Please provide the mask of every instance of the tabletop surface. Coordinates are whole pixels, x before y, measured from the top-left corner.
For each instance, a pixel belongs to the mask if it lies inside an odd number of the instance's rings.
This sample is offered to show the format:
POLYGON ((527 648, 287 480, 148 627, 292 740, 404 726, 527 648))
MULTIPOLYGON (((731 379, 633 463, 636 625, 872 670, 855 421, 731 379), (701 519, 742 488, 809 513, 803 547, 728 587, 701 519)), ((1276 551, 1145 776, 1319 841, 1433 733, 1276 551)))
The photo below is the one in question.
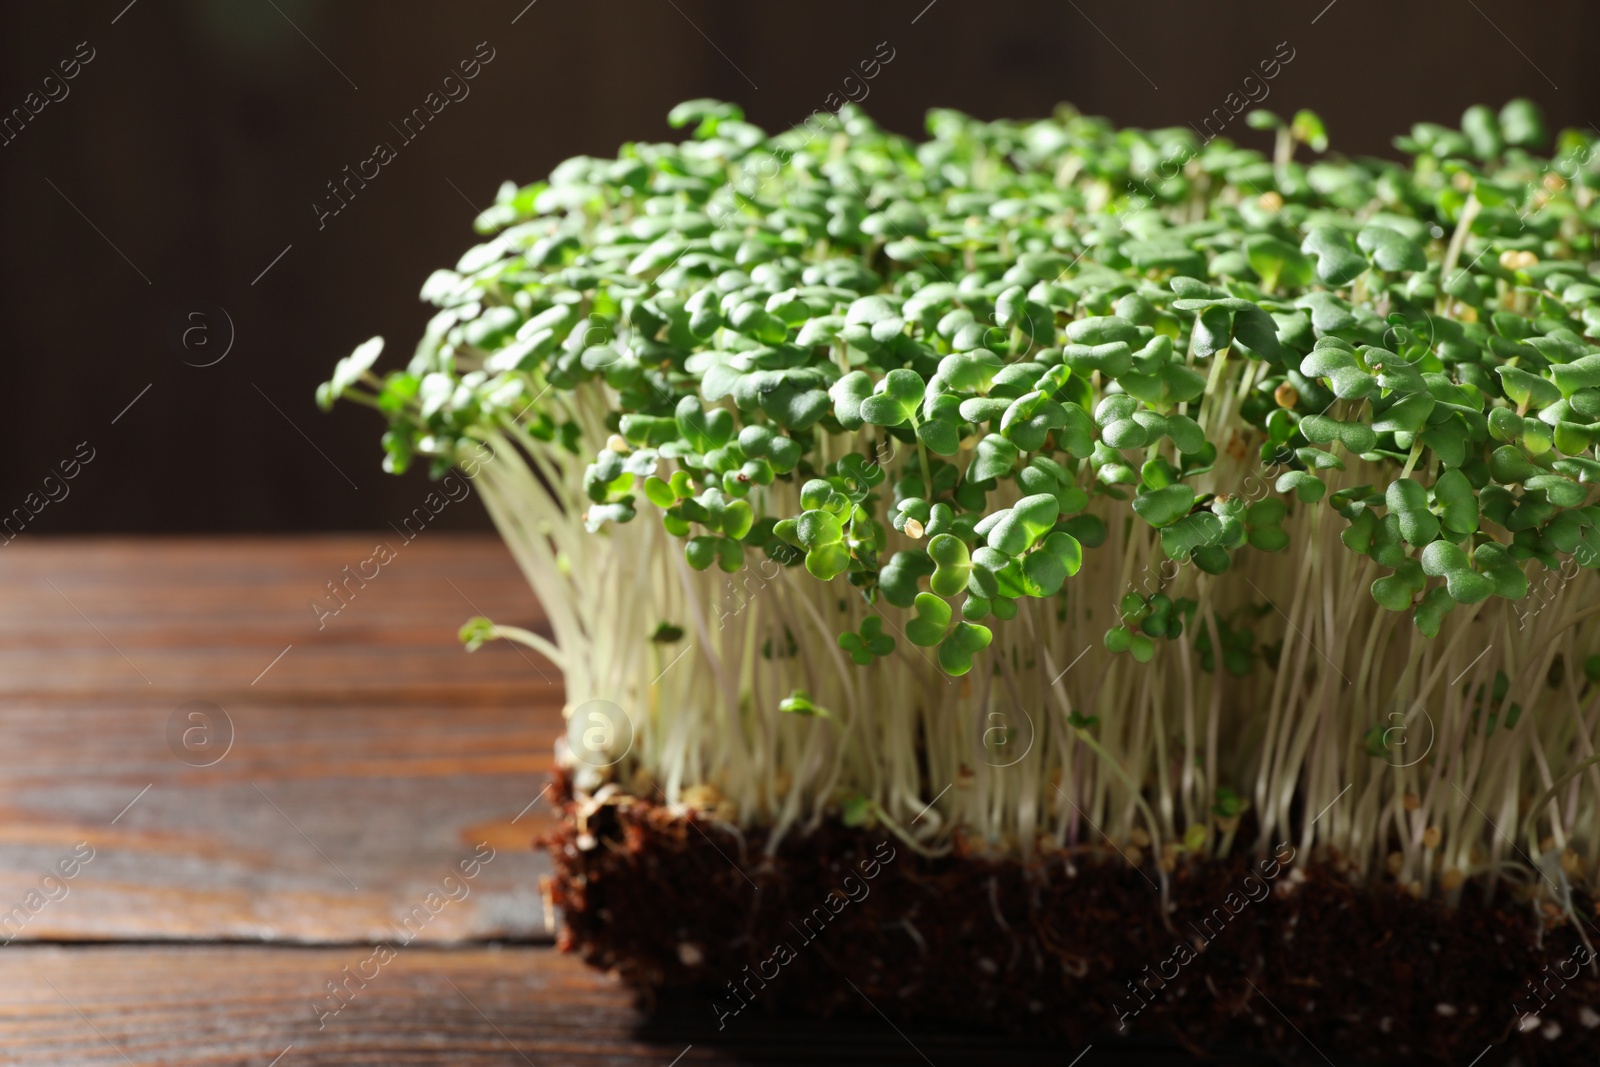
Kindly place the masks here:
POLYGON ((438 533, 398 546, 381 570, 366 564, 387 534, 260 539, 17 539, 0 552, 0 1064, 45 1065, 567 1064, 1030 1063, 1184 1063, 1168 1051, 1019 1045, 982 1034, 900 1029, 880 1017, 824 1023, 759 1019, 718 1033, 710 1007, 688 999, 644 1016, 619 984, 556 951, 538 882, 549 866, 530 842, 549 827, 550 743, 562 727, 560 675, 536 654, 500 642, 467 655, 455 632, 473 614, 542 631, 543 617, 509 555, 494 537, 438 533))

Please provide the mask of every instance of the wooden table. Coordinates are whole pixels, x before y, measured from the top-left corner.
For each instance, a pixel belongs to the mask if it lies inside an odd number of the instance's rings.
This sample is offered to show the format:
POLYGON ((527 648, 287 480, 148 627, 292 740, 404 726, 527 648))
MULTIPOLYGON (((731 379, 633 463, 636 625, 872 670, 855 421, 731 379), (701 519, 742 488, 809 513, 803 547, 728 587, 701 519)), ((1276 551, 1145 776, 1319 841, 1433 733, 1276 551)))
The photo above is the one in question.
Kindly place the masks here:
MULTIPOLYGON (((509 556, 494 537, 424 534, 371 579, 331 594, 386 535, 185 540, 18 539, 0 553, 0 942, 0 1063, 68 1065, 485 1064, 982 1063, 1068 1063, 1083 1050, 1003 1044, 984 1034, 902 1032, 880 1017, 825 1024, 757 1020, 718 1034, 708 1005, 692 1000, 644 1018, 614 981, 554 952, 537 879, 549 868, 529 842, 549 826, 550 742, 560 729, 560 677, 545 660, 502 643, 466 655, 454 631, 475 613, 540 630, 544 620, 509 556)), ((1129 1060, 1097 1049, 1082 1064, 1129 1060)))

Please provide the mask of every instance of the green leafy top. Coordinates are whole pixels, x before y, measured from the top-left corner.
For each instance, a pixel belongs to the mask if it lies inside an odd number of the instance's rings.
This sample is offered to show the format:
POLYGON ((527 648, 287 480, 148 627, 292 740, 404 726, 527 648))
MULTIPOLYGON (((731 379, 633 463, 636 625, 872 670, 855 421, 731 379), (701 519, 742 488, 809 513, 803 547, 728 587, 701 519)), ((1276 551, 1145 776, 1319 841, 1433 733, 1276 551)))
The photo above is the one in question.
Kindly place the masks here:
MULTIPOLYGON (((1220 138, 1200 144, 1190 129, 1122 130, 1064 108, 1048 121, 984 123, 951 111, 931 112, 923 144, 884 132, 854 105, 770 138, 730 104, 692 100, 670 116, 694 133, 684 144, 627 144, 615 159, 571 158, 534 186, 505 185, 477 228, 497 235, 428 279, 421 295, 439 308, 407 369, 374 376, 375 341, 342 362, 318 398, 362 398, 389 417, 386 467, 399 472, 421 453, 445 468, 489 430, 509 431, 529 449, 582 456, 587 527, 655 520, 683 541, 690 566, 738 571, 757 553, 905 610, 895 628, 961 674, 991 639, 984 620, 1011 618, 1021 597, 1055 597, 1107 534, 1107 519, 1148 524, 1168 557, 1220 574, 1236 552, 1285 550, 1291 511, 1316 508, 1381 569, 1371 595, 1431 635, 1455 604, 1527 595, 1527 562, 1600 564, 1591 483, 1600 477, 1600 281, 1589 269, 1600 219, 1594 134, 1565 131, 1547 160, 1539 112, 1526 101, 1467 111, 1460 131, 1422 123, 1396 142, 1413 162, 1270 159, 1220 138), (606 426, 581 425, 567 397, 587 391, 602 397, 606 426), (1369 482, 1326 493, 1331 473, 1350 468, 1369 482), (1254 467, 1274 490, 1252 500, 1242 486, 1254 467)), ((1126 604, 1106 644, 1147 659, 1152 637, 1181 634, 1186 605, 1159 596, 1126 604)), ((1322 122, 1304 112, 1290 125, 1264 113, 1250 123, 1323 148, 1322 122)), ((844 635, 843 647, 863 665, 894 648, 879 626, 844 635)))

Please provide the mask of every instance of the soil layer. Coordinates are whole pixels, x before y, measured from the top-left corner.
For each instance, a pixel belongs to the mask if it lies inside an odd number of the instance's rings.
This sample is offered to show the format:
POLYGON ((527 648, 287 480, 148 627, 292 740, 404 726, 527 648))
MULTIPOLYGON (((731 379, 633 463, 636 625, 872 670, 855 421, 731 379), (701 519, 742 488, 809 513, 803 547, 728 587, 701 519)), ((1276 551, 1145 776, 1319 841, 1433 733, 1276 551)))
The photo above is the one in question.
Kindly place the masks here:
MULTIPOLYGON (((969 855, 929 859, 913 852, 886 831, 827 825, 807 836, 791 835, 767 858, 761 834, 739 831, 706 813, 684 815, 645 800, 620 796, 601 804, 575 801, 562 781, 563 826, 542 842, 554 859, 549 895, 566 916, 559 945, 637 988, 647 1001, 667 990, 703 993, 707 1021, 733 1028, 745 1012, 814 1016, 883 1014, 895 1020, 968 1023, 1035 1038, 1053 1034, 1073 1043, 1168 1039, 1197 1052, 1257 1048, 1293 1064, 1594 1064, 1600 1061, 1600 983, 1571 922, 1542 922, 1504 886, 1489 906, 1472 890, 1454 911, 1388 884, 1353 884, 1330 864, 1311 864, 1285 847, 1269 858, 1180 863, 1168 876, 1170 928, 1161 922, 1160 875, 1148 861, 1139 869, 1107 847, 1019 860, 969 855)), ((1593 927, 1594 904, 1583 896, 1580 916, 1593 927)))

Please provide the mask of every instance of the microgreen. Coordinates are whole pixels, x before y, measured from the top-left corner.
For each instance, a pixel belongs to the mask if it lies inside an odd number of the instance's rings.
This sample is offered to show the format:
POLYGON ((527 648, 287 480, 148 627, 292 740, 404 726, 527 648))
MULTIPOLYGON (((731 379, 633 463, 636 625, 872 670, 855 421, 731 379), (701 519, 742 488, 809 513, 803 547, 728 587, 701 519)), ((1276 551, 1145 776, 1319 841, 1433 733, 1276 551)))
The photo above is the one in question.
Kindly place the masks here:
POLYGON ((858 632, 847 631, 839 635, 838 643, 851 657, 856 664, 864 666, 872 663, 874 659, 889 655, 895 650, 896 643, 893 637, 882 632, 883 620, 876 616, 870 616, 862 621, 858 632))
MULTIPOLYGON (((651 716, 670 713, 660 687, 680 685, 660 643, 682 635, 716 694, 674 689, 682 703, 719 708, 705 760, 669 725, 641 759, 680 768, 749 763, 745 816, 776 810, 759 773, 785 762, 826 805, 842 773, 908 824, 918 787, 874 779, 952 755, 935 745, 888 759, 776 741, 766 711, 816 714, 802 682, 844 720, 880 699, 899 727, 854 731, 850 745, 910 744, 945 727, 939 702, 1021 685, 1049 704, 1057 685, 1024 680, 1075 653, 1096 657, 1062 684, 1099 714, 1084 719, 1154 788, 1188 791, 1160 817, 1229 818, 1215 740, 1226 681, 1273 711, 1240 750, 1230 775, 1262 774, 1253 803, 1264 836, 1320 803, 1291 804, 1301 760, 1378 756, 1391 684, 1409 699, 1459 672, 1516 671, 1546 655, 1589 656, 1572 635, 1579 609, 1540 615, 1539 638, 1508 636, 1533 574, 1600 567, 1600 270, 1600 144, 1591 132, 1563 131, 1549 160, 1544 122, 1529 102, 1468 110, 1458 130, 1421 123, 1395 142, 1410 163, 1323 157, 1329 134, 1314 113, 1250 118, 1280 141, 1273 156, 1185 129, 1121 130, 1068 109, 1040 122, 990 122, 936 110, 921 144, 883 131, 853 104, 802 129, 769 137, 732 105, 697 100, 673 111, 688 141, 626 144, 614 159, 575 157, 532 186, 505 185, 477 225, 489 239, 425 281, 422 297, 438 308, 408 364, 379 373, 376 338, 339 363, 318 401, 350 397, 385 415, 384 466, 398 473, 421 457, 442 471, 481 442, 495 447, 482 494, 538 591, 565 650, 569 688, 625 687, 651 716), (751 611, 713 635, 708 589, 728 575, 753 589, 751 611), (1216 677, 1205 758, 1195 737, 1195 670, 1216 677), (1164 739, 1182 734, 1197 771, 1172 785, 1164 739), (1129 575, 1155 572, 1150 588, 1128 593, 1129 575), (828 682, 828 663, 861 665, 828 682)), ((1520 723, 1579 721, 1526 697, 1520 723)), ((1120 777, 1083 800, 1098 805, 1135 779, 1120 777)), ((1028 758, 1070 763, 1053 742, 1028 758)), ((1535 780, 1533 771, 1500 770, 1501 781, 1535 780)), ((1347 833, 1334 815, 1316 833, 1347 833)), ((1460 697, 1438 715, 1467 714, 1460 697)))

